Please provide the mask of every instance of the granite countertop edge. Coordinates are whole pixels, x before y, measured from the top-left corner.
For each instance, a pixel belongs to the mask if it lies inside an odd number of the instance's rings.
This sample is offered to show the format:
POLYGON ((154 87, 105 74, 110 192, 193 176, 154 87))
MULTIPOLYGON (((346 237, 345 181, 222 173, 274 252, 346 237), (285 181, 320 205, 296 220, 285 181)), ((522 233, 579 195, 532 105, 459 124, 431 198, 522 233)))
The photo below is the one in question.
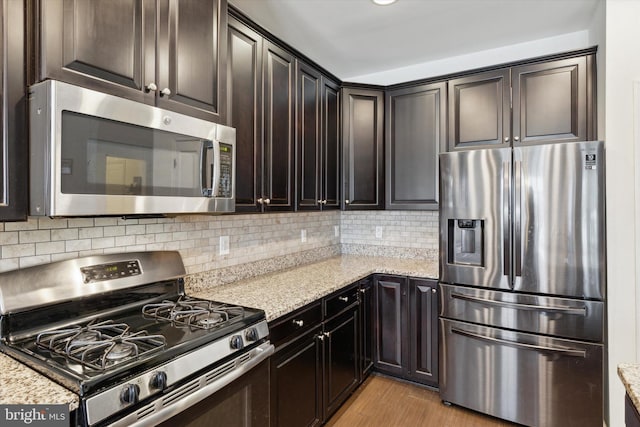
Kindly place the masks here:
MULTIPOLYGON (((274 320, 344 287, 375 273, 400 275, 431 279, 437 278, 438 268, 438 261, 431 259, 408 259, 373 256, 349 255, 340 255, 315 262, 223 285, 213 285, 200 280, 194 286, 190 286, 187 279, 186 293, 192 296, 263 309, 269 322, 274 320)), ((6 354, 0 352, 0 404, 68 404, 71 412, 79 407, 78 395, 47 378, 6 354)))
POLYGON ((624 363, 618 365, 617 369, 618 375, 622 382, 628 394, 636 409, 640 412, 640 364, 634 363, 624 363))

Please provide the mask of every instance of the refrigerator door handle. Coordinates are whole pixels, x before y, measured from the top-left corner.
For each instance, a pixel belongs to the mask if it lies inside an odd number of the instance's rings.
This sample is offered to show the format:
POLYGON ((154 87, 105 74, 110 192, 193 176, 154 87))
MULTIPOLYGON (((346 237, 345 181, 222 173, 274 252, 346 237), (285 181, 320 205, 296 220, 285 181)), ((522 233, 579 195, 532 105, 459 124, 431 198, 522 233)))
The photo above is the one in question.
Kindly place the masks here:
POLYGON ((579 349, 552 347, 523 343, 486 336, 455 328, 452 328, 451 331, 456 334, 471 338, 489 342, 501 345, 505 345, 534 351, 551 353, 556 354, 560 354, 565 356, 586 358, 586 350, 579 349))
MULTIPOLYGON (((510 193, 510 162, 503 162, 503 179, 502 196, 503 204, 502 208, 503 210, 502 215, 503 237, 503 253, 504 275, 509 277, 511 274, 511 268, 510 245, 509 238, 510 240, 509 217, 510 193)), ((508 283, 512 283, 510 279, 508 283)))
POLYGON ((515 270, 515 277, 522 277, 522 250, 521 246, 522 242, 522 217, 521 219, 522 211, 522 203, 521 199, 522 191, 522 161, 515 161, 514 164, 514 233, 514 248, 515 254, 514 258, 515 270))
POLYGON ((587 311, 586 307, 553 306, 548 306, 529 304, 524 304, 483 298, 474 296, 455 293, 451 293, 452 298, 475 302, 487 305, 493 305, 501 307, 512 308, 523 310, 541 311, 548 312, 585 316, 587 315, 587 311))

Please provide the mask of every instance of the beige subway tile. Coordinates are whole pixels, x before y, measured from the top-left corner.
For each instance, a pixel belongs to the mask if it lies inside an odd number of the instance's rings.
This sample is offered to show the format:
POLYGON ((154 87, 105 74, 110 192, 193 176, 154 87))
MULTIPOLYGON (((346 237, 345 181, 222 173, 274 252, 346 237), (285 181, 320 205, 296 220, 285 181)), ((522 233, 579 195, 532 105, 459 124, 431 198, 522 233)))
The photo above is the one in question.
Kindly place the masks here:
POLYGON ((14 258, 30 256, 35 256, 35 243, 28 243, 26 244, 22 244, 8 245, 2 246, 2 258, 14 258))
POLYGON ((105 230, 101 227, 92 227, 90 228, 79 228, 78 233, 78 238, 81 239, 87 239, 98 238, 103 237, 103 230, 105 230))
POLYGON ((79 231, 76 227, 71 229, 57 229, 51 230, 51 241, 66 240, 74 240, 78 239, 79 235, 79 231))
POLYGON ((76 251, 78 252, 92 249, 91 248, 91 239, 80 239, 76 240, 69 240, 65 241, 65 251, 68 252, 76 251))
POLYGON ((61 241, 57 241, 53 242, 44 242, 36 243, 36 255, 44 255, 48 254, 61 253, 65 252, 65 242, 61 241))
POLYGON ((20 258, 20 269, 36 265, 46 264, 51 262, 51 257, 48 255, 41 255, 37 256, 29 256, 20 258))

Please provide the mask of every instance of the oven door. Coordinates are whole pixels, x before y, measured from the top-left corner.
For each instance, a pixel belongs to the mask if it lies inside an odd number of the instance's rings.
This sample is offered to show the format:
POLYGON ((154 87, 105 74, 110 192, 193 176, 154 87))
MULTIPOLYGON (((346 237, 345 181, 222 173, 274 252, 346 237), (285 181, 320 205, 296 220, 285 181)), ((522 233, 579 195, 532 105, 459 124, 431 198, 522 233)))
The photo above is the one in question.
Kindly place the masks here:
POLYGON ((269 425, 269 390, 270 378, 268 358, 274 351, 274 346, 267 342, 230 361, 207 372, 160 396, 152 402, 140 407, 135 411, 109 425, 113 427, 136 427, 160 425, 166 427, 187 426, 191 427, 219 425, 229 426, 256 427, 269 425))

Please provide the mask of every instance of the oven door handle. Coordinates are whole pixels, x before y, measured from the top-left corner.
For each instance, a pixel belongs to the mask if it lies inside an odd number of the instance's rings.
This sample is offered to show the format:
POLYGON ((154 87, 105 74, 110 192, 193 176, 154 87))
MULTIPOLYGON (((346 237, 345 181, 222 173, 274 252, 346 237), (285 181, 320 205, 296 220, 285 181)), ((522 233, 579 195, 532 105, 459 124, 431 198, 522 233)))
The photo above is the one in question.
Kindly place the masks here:
POLYGON ((182 412, 213 394, 237 379, 261 363, 274 353, 274 346, 268 341, 240 356, 232 362, 237 365, 212 381, 208 378, 211 372, 205 374, 158 398, 150 404, 142 406, 132 413, 111 424, 111 427, 139 427, 154 426, 182 412), (247 357, 251 358, 243 362, 247 357))

